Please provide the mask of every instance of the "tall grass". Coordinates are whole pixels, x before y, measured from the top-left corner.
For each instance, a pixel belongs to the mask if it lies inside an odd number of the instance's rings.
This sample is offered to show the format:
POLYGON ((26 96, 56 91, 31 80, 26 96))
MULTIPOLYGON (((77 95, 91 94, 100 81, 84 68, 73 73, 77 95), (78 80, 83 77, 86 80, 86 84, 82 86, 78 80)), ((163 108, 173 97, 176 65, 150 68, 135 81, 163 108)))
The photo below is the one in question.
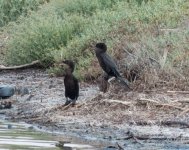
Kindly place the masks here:
POLYGON ((4 26, 5 25, 9 22, 12 21, 16 21, 19 16, 22 15, 27 15, 31 9, 32 12, 33 11, 37 10, 38 6, 43 3, 49 0, 1 0, 0 3, 0 27, 4 26))
MULTIPOLYGON (((53 61, 63 59, 74 59, 77 63, 76 74, 82 78, 86 76, 97 76, 100 72, 93 66, 97 66, 92 47, 96 42, 103 41, 107 42, 109 54, 120 58, 119 54, 126 55, 123 49, 128 48, 138 57, 132 61, 126 60, 125 62, 131 67, 135 64, 139 63, 138 58, 142 59, 144 61, 150 57, 154 58, 158 64, 163 64, 161 68, 165 70, 168 68, 174 68, 184 71, 184 66, 188 66, 188 59, 184 57, 188 51, 187 47, 188 31, 186 28, 179 29, 179 32, 166 34, 160 30, 165 29, 181 28, 185 18, 187 18, 189 13, 187 5, 188 6, 189 2, 184 0, 156 0, 138 3, 137 1, 119 0, 120 1, 112 0, 103 1, 99 0, 90 1, 86 0, 67 0, 63 1, 59 0, 55 0, 43 6, 43 8, 36 12, 32 12, 29 18, 21 18, 20 24, 12 25, 14 26, 7 30, 9 31, 11 37, 7 45, 7 59, 10 64, 20 64, 29 62, 33 60, 40 59, 47 65, 52 63, 53 61), (164 51, 167 47, 167 45, 170 45, 170 49, 166 58, 165 64, 161 63, 164 51), (176 61, 183 58, 182 62, 176 61), (175 67, 175 61, 178 67, 175 67)), ((126 68, 122 68, 123 73, 126 68)))

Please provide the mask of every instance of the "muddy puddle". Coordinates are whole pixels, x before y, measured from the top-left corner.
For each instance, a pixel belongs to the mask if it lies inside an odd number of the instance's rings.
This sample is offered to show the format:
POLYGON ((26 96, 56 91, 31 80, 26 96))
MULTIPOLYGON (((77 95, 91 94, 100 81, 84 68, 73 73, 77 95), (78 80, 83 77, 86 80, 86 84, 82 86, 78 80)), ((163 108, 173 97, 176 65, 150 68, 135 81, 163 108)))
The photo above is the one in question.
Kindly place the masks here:
POLYGON ((38 131, 31 125, 27 124, 23 122, 15 123, 17 122, 11 122, 4 119, 4 116, 0 116, 0 150, 15 150, 19 149, 19 150, 23 149, 27 149, 52 150, 62 150, 60 149, 69 150, 73 150, 71 149, 77 150, 81 150, 79 149, 86 150, 95 150, 99 149, 93 146, 85 144, 77 143, 72 143, 72 141, 61 141, 60 143, 60 140, 67 139, 62 137, 38 131))

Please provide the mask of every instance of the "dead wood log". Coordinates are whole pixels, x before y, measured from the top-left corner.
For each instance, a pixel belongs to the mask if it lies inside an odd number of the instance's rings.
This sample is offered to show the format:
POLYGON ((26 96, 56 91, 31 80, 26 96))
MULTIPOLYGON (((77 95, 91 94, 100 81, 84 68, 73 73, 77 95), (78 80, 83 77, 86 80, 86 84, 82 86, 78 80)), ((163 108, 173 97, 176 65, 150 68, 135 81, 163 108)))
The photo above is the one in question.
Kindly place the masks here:
POLYGON ((41 61, 38 60, 34 61, 30 63, 22 65, 16 66, 7 67, 3 65, 0 65, 0 70, 12 70, 21 69, 28 68, 37 64, 40 64, 40 62, 41 61))

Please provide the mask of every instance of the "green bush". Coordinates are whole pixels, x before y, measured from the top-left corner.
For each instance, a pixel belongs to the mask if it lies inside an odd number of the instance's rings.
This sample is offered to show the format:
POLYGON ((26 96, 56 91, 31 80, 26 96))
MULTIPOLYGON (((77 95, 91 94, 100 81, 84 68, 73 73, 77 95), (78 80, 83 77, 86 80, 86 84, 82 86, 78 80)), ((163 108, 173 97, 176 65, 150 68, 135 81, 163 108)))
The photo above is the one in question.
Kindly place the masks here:
MULTIPOLYGON (((176 40, 182 35, 177 33, 173 36, 169 35, 165 37, 159 30, 161 28, 175 28, 181 25, 185 16, 189 14, 187 6, 188 2, 184 0, 155 0, 142 3, 139 6, 137 1, 119 0, 120 1, 112 0, 103 1, 99 0, 90 1, 88 0, 67 0, 63 1, 59 0, 55 0, 47 4, 35 13, 34 11, 28 18, 20 18, 19 23, 12 26, 8 31, 11 37, 7 45, 7 59, 10 64, 23 64, 38 59, 42 61, 46 65, 50 64, 55 60, 68 59, 72 59, 77 62, 76 75, 82 78, 87 74, 98 75, 98 71, 92 68, 88 69, 94 62, 96 60, 92 48, 96 42, 104 41, 107 43, 109 53, 114 56, 118 55, 118 51, 126 45, 131 47, 132 50, 134 45, 139 44, 137 53, 137 57, 145 59, 152 57, 159 62, 162 55, 162 48, 164 48, 167 42, 179 43, 183 44, 181 40, 176 40), (119 44, 124 46, 120 47, 117 47, 119 44)), ((177 55, 182 55, 187 51, 183 49, 180 54, 179 50, 179 46, 169 53, 166 62, 165 66, 173 66, 173 63, 177 55)), ((186 31, 182 40, 187 40, 187 32, 186 31)), ((185 64, 188 64, 185 59, 185 64)))
POLYGON ((113 6, 114 5, 120 1, 122 0, 104 0, 106 1, 99 0, 95 0, 91 1, 87 0, 65 0, 64 2, 64 6, 63 10, 66 12, 71 14, 76 13, 83 15, 89 16, 96 12, 97 11, 105 10, 110 8, 110 10, 113 6))
POLYGON ((19 16, 22 15, 27 15, 29 10, 33 11, 37 10, 38 6, 43 3, 49 0, 1 0, 0 3, 0 27, 4 26, 5 25, 9 22, 12 21, 16 21, 19 16))

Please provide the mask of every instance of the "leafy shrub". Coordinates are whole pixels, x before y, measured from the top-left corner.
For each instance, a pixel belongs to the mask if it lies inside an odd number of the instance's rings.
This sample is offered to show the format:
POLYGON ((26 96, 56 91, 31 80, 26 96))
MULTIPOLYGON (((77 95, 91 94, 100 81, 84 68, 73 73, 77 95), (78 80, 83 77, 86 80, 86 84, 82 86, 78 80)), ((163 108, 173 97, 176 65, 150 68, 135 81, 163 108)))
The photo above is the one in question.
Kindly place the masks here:
MULTIPOLYGON (((105 41, 108 46, 108 50, 111 55, 116 57, 120 57, 119 54, 124 55, 124 52, 120 50, 129 46, 137 52, 136 56, 144 61, 150 57, 156 59, 158 63, 161 63, 162 52, 163 54, 162 48, 166 48, 166 42, 174 43, 172 49, 168 54, 166 61, 162 70, 166 70, 166 68, 174 68, 173 64, 177 59, 177 55, 183 56, 187 51, 183 48, 179 47, 179 42, 186 41, 188 32, 184 32, 184 36, 182 39, 180 34, 176 33, 174 36, 170 34, 166 36, 160 32, 161 28, 169 29, 170 28, 175 28, 181 25, 185 16, 189 14, 187 7, 188 2, 184 0, 173 1, 167 0, 155 0, 144 3, 142 2, 139 6, 137 1, 119 0, 120 1, 111 0, 104 1, 96 0, 92 1, 84 0, 67 0, 63 1, 59 0, 55 0, 46 5, 36 13, 33 13, 27 18, 22 17, 20 23, 15 25, 10 29, 8 29, 11 37, 7 45, 8 50, 7 57, 8 62, 12 64, 20 64, 39 59, 48 64, 49 63, 55 60, 68 59, 72 59, 77 62, 76 75, 83 79, 85 75, 98 76, 100 71, 96 69, 96 61, 92 47, 96 42, 105 41), (134 45, 139 45, 136 49, 134 45)), ((128 58, 125 63, 133 65, 128 58)), ((134 60, 136 65, 141 63, 138 60, 134 60)), ((183 66, 188 65, 186 59, 183 66)), ((184 70, 181 66, 179 69, 184 70)))
POLYGON ((43 3, 49 0, 1 0, 0 3, 0 27, 4 26, 5 25, 9 22, 12 21, 16 21, 19 16, 22 15, 27 15, 29 10, 33 11, 37 10, 38 6, 43 3))

